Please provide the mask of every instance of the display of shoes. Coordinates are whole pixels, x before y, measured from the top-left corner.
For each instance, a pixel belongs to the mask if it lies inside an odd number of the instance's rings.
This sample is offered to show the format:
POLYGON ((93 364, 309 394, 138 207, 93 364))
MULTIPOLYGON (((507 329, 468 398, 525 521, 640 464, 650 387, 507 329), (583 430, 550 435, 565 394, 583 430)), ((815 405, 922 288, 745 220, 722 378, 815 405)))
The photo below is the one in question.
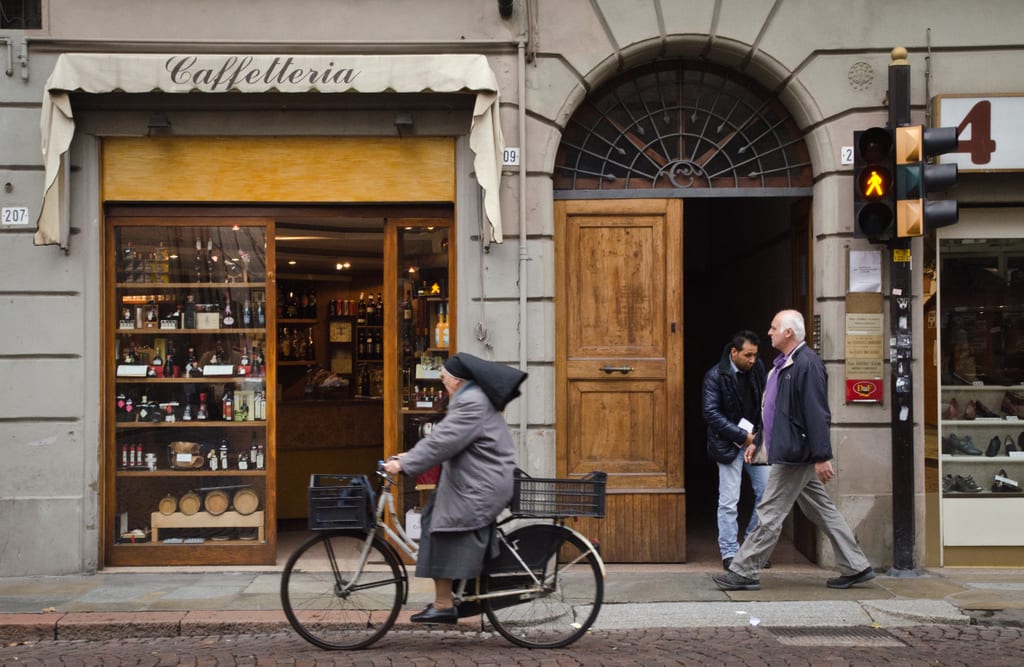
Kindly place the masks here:
POLYGON ((942 491, 944 494, 958 491, 956 480, 954 474, 948 473, 943 476, 942 483, 942 491))
POLYGON ((988 408, 978 400, 974 400, 973 403, 976 417, 981 418, 999 418, 999 415, 988 408))
POLYGON ((966 493, 978 493, 983 490, 975 481, 972 475, 961 475, 957 474, 955 478, 958 489, 958 491, 966 493))
POLYGON ((950 434, 942 439, 942 453, 949 455, 969 455, 976 456, 981 455, 984 453, 974 445, 970 435, 966 435, 961 437, 954 434, 950 434))
POLYGON ((1012 493, 1021 492, 1020 483, 1012 479, 1008 478, 1005 469, 1000 469, 998 473, 995 475, 991 490, 996 493, 1012 493))
POLYGON ((1002 440, 998 436, 994 436, 991 440, 985 452, 985 456, 989 457, 993 457, 998 455, 1002 444, 1002 440))

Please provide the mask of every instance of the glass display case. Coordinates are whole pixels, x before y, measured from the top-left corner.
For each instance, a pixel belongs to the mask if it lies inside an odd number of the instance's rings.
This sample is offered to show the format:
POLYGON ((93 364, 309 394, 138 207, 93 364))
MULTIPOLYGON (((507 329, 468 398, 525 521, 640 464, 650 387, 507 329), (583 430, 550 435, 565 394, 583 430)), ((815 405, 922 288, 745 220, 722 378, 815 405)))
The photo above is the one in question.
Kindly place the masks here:
POLYGON ((266 268, 273 267, 270 223, 228 219, 113 218, 109 218, 107 279, 114 288, 107 291, 107 398, 103 410, 105 416, 107 488, 105 513, 106 565, 231 564, 274 563, 274 437, 268 426, 274 415, 273 365, 275 310, 267 306, 277 300, 266 268))
MULTIPOLYGON (((436 225, 436 221, 427 227, 408 226, 398 230, 398 276, 395 300, 398 305, 398 380, 400 412, 398 451, 407 450, 431 431, 434 424, 443 418, 448 400, 440 375, 441 367, 456 344, 454 314, 449 304, 454 303, 450 290, 452 283, 449 267, 447 227, 436 225)), ((437 476, 436 470, 421 475, 413 489, 407 490, 407 494, 432 488, 437 476)), ((415 494, 404 497, 405 506, 419 505, 420 495, 415 494)))
POLYGON ((1024 345, 1024 239, 944 239, 939 242, 939 427, 943 546, 948 547, 1024 547, 1024 524, 1018 519, 1024 512, 1024 345))

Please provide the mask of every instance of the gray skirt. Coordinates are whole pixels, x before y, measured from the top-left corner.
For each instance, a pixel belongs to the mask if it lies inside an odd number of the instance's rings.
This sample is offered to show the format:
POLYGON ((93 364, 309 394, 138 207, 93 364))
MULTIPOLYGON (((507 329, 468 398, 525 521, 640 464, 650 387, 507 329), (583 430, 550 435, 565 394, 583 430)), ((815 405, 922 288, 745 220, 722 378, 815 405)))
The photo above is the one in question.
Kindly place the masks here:
POLYGON ((475 530, 454 532, 431 532, 430 526, 434 497, 432 493, 423 511, 421 519, 421 537, 415 571, 416 577, 438 579, 472 579, 480 575, 486 556, 495 552, 497 547, 493 524, 475 530))

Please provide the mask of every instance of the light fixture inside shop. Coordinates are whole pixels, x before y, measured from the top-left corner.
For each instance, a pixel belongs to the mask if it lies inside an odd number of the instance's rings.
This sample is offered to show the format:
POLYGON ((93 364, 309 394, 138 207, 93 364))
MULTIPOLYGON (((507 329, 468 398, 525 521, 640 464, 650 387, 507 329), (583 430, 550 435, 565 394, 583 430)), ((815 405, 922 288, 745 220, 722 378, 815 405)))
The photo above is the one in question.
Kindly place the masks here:
POLYGON ((336 270, 340 270, 339 271, 351 268, 351 264, 348 262, 338 262, 336 265, 336 270))
POLYGON ((287 263, 290 265, 296 265, 298 261, 294 260, 289 260, 287 263))

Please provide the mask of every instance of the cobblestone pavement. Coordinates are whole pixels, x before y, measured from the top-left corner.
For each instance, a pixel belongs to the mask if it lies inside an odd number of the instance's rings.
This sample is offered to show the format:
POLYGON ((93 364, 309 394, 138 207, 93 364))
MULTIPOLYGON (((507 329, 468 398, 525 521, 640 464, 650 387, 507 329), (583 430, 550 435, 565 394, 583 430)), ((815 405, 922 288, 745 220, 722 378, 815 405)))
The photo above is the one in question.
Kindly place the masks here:
POLYGON ((452 666, 490 666, 513 665, 527 667, 613 665, 657 666, 664 665, 963 665, 971 667, 1019 666, 1024 664, 1024 629, 1003 627, 929 625, 894 628, 698 628, 592 632, 572 646, 557 650, 529 650, 516 647, 498 636, 454 631, 394 631, 368 650, 330 653, 313 647, 291 633, 87 641, 44 641, 0 647, 0 664, 5 667, 146 665, 155 667, 188 666, 200 667, 286 665, 293 667, 320 665, 351 665, 413 667, 431 665, 452 666))

